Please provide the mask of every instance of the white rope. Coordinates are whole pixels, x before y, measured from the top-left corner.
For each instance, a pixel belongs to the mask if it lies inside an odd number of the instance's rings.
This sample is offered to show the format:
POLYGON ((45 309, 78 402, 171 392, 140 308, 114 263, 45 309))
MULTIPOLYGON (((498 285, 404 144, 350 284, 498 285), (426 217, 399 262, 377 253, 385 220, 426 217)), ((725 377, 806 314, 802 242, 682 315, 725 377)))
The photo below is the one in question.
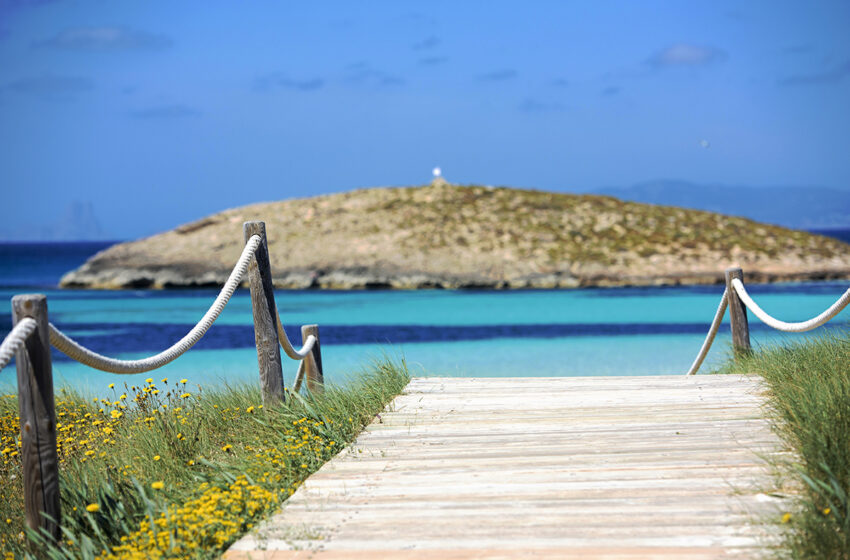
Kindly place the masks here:
POLYGON ((312 350, 316 342, 316 337, 310 334, 300 350, 295 350, 284 329, 277 311, 275 314, 278 334, 280 344, 287 356, 294 360, 303 360, 312 350))
POLYGON ((0 370, 6 367, 20 347, 23 346, 27 338, 36 330, 37 326, 36 320, 30 317, 25 317, 19 321, 4 339, 0 347, 0 370))
POLYGON ((240 257, 221 291, 202 319, 179 341, 169 348, 158 354, 144 359, 134 360, 118 360, 101 355, 82 346, 50 324, 50 340, 52 345, 74 360, 99 370, 121 374, 142 373, 156 369, 171 362, 184 353, 202 338, 218 317, 240 283, 262 239, 257 235, 253 235, 248 241, 240 257))
POLYGON ((726 290, 724 290, 715 315, 705 339, 699 352, 686 375, 695 375, 702 364, 713 342, 728 305, 728 295, 726 290))
POLYGON ((819 315, 806 321, 791 323, 779 320, 771 316, 759 307, 747 292, 746 289, 740 279, 736 278, 731 281, 734 288, 741 300, 762 322, 775 329, 786 332, 806 332, 822 325, 831 319, 850 303, 850 288, 831 306, 819 315))

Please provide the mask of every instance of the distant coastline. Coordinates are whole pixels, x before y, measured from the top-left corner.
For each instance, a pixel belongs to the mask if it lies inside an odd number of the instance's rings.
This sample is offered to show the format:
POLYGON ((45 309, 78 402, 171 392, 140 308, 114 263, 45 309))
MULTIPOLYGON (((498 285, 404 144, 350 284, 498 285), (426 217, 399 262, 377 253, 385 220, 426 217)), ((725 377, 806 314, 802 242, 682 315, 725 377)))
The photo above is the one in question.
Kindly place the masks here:
POLYGON ((850 244, 850 228, 830 228, 826 229, 816 229, 806 230, 815 234, 833 238, 846 243, 850 244))

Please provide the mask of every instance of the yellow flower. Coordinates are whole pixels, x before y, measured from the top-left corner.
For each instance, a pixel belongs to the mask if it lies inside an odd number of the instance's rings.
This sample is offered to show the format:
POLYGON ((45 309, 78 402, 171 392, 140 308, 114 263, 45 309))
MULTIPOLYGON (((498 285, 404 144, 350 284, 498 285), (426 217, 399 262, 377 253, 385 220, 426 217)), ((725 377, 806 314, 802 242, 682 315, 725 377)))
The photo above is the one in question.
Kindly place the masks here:
POLYGON ((110 383, 108 386, 109 389, 113 389, 114 387, 114 383, 110 383))
POLYGON ((253 413, 254 409, 254 406, 248 406, 250 407, 246 408, 246 413, 253 413))
POLYGON ((189 381, 188 380, 184 378, 185 379, 181 379, 180 382, 181 384, 185 384, 189 381))
POLYGON ((192 466, 196 463, 195 462, 194 460, 190 460, 187 462, 188 466, 192 466))
POLYGON ((164 383, 167 383, 167 378, 163 378, 161 381, 164 383))
POLYGON ((97 512, 101 509, 100 508, 99 504, 93 503, 88 505, 87 504, 86 509, 87 511, 92 513, 97 512))
POLYGON ((123 413, 117 410, 112 410, 110 414, 113 419, 119 419, 123 414, 123 413))
POLYGON ((153 458, 154 461, 159 461, 161 459, 160 455, 155 455, 153 458))
POLYGON ((792 518, 791 513, 786 512, 782 517, 782 523, 789 523, 791 519, 792 518))
POLYGON ((156 481, 151 484, 151 487, 155 490, 162 490, 164 487, 164 482, 162 481, 156 481))
POLYGON ((829 515, 831 512, 831 508, 828 507, 823 509, 823 514, 825 515, 829 515))
POLYGON ((188 398, 192 395, 191 394, 187 392, 188 393, 182 393, 184 394, 180 395, 180 398, 188 398))
POLYGON ((232 449, 232 445, 230 444, 225 444, 221 449, 226 452, 231 450, 232 449))
POLYGON ((153 379, 152 378, 148 378, 144 381, 147 383, 153 383, 153 379))

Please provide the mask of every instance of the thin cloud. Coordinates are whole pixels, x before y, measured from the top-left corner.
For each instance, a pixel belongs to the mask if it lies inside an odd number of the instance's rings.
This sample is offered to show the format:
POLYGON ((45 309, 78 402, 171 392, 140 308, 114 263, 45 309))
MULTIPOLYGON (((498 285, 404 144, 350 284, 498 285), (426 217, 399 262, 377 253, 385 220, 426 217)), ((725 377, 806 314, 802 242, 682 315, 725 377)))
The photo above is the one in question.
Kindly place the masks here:
POLYGON ((116 26, 105 26, 103 27, 78 27, 65 29, 51 38, 34 43, 34 47, 76 51, 92 51, 97 52, 139 50, 162 50, 170 48, 173 44, 172 40, 167 36, 129 28, 116 26))
POLYGON ((48 96, 77 94, 87 92, 93 89, 94 85, 92 80, 86 77, 54 75, 44 75, 32 77, 24 78, 8 83, 5 89, 18 93, 25 94, 48 96))
POLYGON ((779 80, 779 85, 784 86, 817 85, 830 85, 837 84, 841 82, 850 75, 850 59, 841 64, 841 65, 826 71, 792 75, 779 80))
POLYGON ((427 50, 432 49, 438 46, 441 42, 437 36, 432 35, 416 43, 412 46, 413 50, 427 50))
POLYGON ((418 64, 422 66, 433 66, 442 64, 446 63, 450 58, 446 56, 434 56, 432 57, 426 57, 419 59, 418 64))
POLYGON ((565 87, 570 85, 569 81, 563 78, 557 78, 550 81, 549 85, 557 87, 565 87))
POLYGON ((622 92, 622 88, 619 86, 609 86, 605 88, 600 92, 600 96, 614 96, 619 94, 622 92))
POLYGON ((361 61, 348 66, 344 81, 350 84, 359 85, 396 86, 405 84, 406 80, 399 76, 373 68, 369 63, 361 61))
POLYGON ((691 44, 679 43, 661 50, 650 57, 647 62, 652 66, 657 68, 670 67, 692 67, 705 66, 725 60, 728 56, 725 52, 718 48, 706 46, 700 46, 691 44))
POLYGON ((318 90, 325 86, 325 81, 318 77, 302 79, 294 79, 283 73, 274 73, 263 76, 257 78, 254 83, 254 89, 258 91, 270 91, 276 89, 286 89, 305 92, 318 90))
POLYGON ((129 114, 134 118, 141 119, 160 120, 177 119, 200 116, 201 112, 191 107, 181 104, 171 104, 169 105, 163 105, 155 106, 133 111, 129 114))
POLYGON ((519 104, 518 108, 521 112, 528 113, 544 113, 555 112, 564 110, 564 106, 556 102, 544 102, 531 98, 527 98, 519 104))
POLYGON ((493 71, 477 76, 479 81, 490 82, 509 81, 514 79, 518 76, 518 72, 513 69, 503 69, 499 70, 493 71))

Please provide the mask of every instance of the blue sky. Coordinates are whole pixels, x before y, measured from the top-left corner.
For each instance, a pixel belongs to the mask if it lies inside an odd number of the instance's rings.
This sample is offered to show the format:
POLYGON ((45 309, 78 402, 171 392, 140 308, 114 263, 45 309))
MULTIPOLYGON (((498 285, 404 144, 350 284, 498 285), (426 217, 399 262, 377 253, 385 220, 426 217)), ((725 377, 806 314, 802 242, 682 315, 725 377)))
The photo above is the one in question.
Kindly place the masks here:
POLYGON ((740 185, 814 185, 850 189, 850 106, 850 2, 321 2, 141 2, 0 0, 0 175, 5 230, 55 221, 72 200, 91 201, 103 226, 113 237, 127 238, 150 234, 222 209, 257 201, 314 195, 367 186, 419 184, 429 181, 432 167, 441 166, 448 181, 579 191, 662 178, 740 185))

